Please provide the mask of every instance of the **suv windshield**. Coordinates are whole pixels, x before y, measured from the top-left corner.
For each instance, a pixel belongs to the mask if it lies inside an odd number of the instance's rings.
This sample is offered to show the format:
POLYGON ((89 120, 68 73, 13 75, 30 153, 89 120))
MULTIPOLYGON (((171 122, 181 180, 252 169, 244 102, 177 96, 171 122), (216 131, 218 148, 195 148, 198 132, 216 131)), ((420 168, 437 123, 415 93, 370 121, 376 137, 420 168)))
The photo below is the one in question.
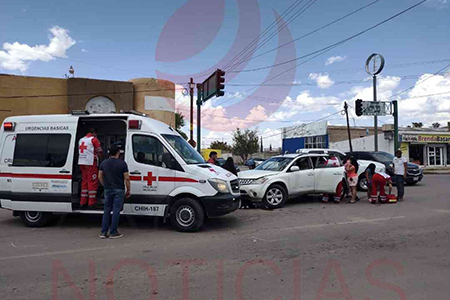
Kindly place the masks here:
POLYGON ((205 163, 205 161, 201 155, 195 150, 192 147, 188 142, 181 137, 176 135, 169 135, 163 134, 164 139, 169 143, 172 147, 183 159, 187 164, 196 164, 205 163))
POLYGON ((374 156, 377 161, 384 162, 392 162, 394 158, 394 155, 391 154, 386 152, 377 152, 372 154, 374 156))
POLYGON ((271 159, 265 161, 256 168, 255 170, 279 171, 282 171, 292 160, 293 162, 293 158, 285 157, 276 157, 272 158, 269 158, 271 159))

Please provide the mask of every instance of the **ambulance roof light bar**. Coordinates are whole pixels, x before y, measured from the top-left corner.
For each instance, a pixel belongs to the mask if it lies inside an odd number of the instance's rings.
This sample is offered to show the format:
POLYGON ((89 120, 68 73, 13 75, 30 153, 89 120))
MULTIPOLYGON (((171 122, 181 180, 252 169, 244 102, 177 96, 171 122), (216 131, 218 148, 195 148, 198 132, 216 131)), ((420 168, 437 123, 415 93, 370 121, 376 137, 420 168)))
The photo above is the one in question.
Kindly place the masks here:
POLYGON ((15 123, 13 122, 5 122, 4 125, 4 131, 14 131, 15 129, 15 123))
POLYGON ((90 113, 86 110, 74 110, 70 112, 72 113, 70 114, 75 115, 89 115, 90 113))
POLYGON ((141 128, 142 123, 141 120, 129 120, 128 123, 128 128, 131 129, 135 129, 140 130, 141 128))

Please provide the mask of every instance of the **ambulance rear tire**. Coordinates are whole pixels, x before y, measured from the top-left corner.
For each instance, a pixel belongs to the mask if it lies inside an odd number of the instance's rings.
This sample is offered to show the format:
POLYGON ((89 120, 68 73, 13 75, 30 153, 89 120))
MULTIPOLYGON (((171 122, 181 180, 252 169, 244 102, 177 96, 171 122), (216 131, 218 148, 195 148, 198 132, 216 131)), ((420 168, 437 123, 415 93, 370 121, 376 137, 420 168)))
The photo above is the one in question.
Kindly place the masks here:
POLYGON ((20 212, 20 217, 24 224, 28 227, 42 227, 46 225, 50 219, 51 213, 40 212, 30 211, 22 211, 24 212, 20 212))
POLYGON ((170 210, 170 218, 171 222, 175 229, 181 232, 195 232, 199 230, 202 226, 204 222, 205 218, 205 213, 203 207, 196 200, 188 198, 182 198, 175 202, 172 206, 170 210))

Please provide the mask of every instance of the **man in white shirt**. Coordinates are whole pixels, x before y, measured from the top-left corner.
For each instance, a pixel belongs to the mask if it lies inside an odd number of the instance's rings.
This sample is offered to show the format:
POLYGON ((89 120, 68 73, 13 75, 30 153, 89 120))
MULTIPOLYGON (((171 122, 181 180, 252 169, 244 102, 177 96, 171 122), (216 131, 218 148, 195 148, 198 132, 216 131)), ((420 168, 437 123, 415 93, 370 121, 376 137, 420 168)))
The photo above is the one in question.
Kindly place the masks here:
POLYGON ((393 160, 394 170, 394 175, 396 180, 396 184, 398 193, 397 197, 398 201, 403 201, 404 191, 404 180, 406 179, 407 175, 407 159, 404 157, 402 157, 402 153, 401 149, 396 151, 396 156, 393 160))

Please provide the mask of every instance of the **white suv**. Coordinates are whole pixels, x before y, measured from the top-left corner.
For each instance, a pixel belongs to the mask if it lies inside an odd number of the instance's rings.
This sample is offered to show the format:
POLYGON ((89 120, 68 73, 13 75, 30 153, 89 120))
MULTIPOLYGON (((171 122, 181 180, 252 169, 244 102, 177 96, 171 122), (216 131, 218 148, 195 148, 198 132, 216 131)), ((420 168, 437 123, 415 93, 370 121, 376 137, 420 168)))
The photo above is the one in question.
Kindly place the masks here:
MULTIPOLYGON (((358 159, 357 161, 359 166, 358 173, 358 189, 365 191, 368 189, 367 182, 365 175, 365 171, 372 162, 376 168, 376 172, 386 172, 386 168, 384 164, 375 161, 365 160, 358 159)), ((342 161, 343 161, 346 155, 344 152, 334 149, 326 149, 316 148, 314 149, 298 149, 295 153, 300 153, 307 154, 305 153, 326 154, 333 155, 337 157, 342 161)))
POLYGON ((344 174, 344 168, 338 164, 330 164, 328 154, 289 154, 272 157, 253 170, 238 173, 240 183, 241 197, 252 202, 262 202, 267 208, 280 208, 285 204, 288 198, 292 198, 304 194, 335 194, 338 188, 342 181, 344 174))

